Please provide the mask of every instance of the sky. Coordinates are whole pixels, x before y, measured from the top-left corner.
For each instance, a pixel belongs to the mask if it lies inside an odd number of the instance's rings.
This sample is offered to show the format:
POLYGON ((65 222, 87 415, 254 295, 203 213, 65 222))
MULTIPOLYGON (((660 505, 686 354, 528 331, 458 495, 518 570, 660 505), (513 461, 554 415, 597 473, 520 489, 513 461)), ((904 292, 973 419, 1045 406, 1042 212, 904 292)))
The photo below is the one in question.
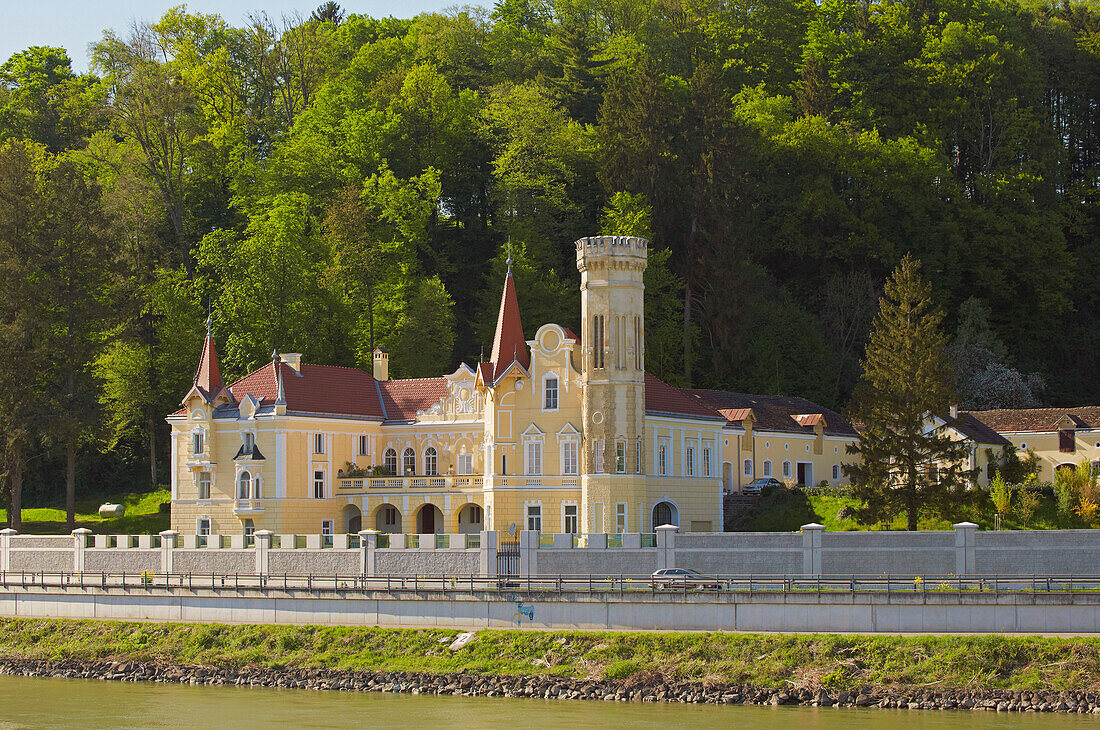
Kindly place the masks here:
MULTIPOLYGON (((33 45, 59 46, 67 49, 77 72, 87 71, 89 64, 88 46, 101 38, 103 31, 110 27, 123 35, 133 21, 150 21, 158 19, 164 12, 183 1, 159 0, 0 0, 0 63, 19 51, 33 45)), ((307 17, 323 0, 194 0, 186 3, 189 12, 218 13, 230 24, 240 26, 249 13, 261 10, 276 18, 296 11, 307 17)), ((479 3, 458 3, 454 0, 344 0, 340 3, 346 12, 381 16, 411 17, 421 12, 439 10, 455 4, 483 4, 479 3)))

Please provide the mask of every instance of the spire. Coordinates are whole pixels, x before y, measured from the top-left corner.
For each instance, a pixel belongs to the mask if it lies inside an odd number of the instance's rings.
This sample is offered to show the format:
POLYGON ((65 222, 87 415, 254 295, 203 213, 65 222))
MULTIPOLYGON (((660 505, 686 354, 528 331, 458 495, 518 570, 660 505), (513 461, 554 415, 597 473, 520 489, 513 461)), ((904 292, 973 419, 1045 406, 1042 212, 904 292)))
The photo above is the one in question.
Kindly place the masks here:
POLYGON ((203 389, 211 397, 223 387, 219 368, 214 340, 212 334, 212 325, 211 318, 208 314, 207 325, 207 333, 194 381, 195 385, 203 389))
POLYGON ((506 278, 496 328, 491 356, 494 378, 501 373, 514 361, 519 363, 525 368, 529 367, 530 362, 523 331, 513 276, 509 268, 506 278))

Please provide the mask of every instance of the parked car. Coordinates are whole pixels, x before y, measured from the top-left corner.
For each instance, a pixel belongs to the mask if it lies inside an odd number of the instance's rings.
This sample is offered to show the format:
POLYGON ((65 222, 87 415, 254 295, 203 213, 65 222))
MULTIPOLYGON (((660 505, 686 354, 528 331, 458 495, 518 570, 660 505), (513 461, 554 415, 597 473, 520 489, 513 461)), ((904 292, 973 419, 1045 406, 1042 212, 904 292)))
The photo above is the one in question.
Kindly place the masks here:
POLYGON ((743 494, 753 495, 758 494, 768 487, 780 487, 784 485, 777 478, 769 477, 762 477, 754 480, 744 487, 743 494))
POLYGON ((705 576, 693 570, 681 568, 668 568, 655 571, 651 576, 651 582, 653 590, 667 590, 702 589, 717 590, 718 582, 712 577, 705 576))

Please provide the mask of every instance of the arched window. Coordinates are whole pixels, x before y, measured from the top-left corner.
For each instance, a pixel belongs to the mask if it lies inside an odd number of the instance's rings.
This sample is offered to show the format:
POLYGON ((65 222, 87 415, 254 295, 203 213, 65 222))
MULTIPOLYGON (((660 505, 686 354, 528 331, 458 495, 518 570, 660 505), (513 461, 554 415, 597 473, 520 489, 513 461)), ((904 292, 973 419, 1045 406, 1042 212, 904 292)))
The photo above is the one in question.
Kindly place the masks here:
POLYGON ((772 462, 769 460, 765 460, 762 465, 762 471, 764 477, 772 477, 772 462))
POLYGON ((402 458, 402 470, 404 474, 415 474, 415 453, 412 448, 406 448, 403 453, 402 458))
POLYGON ((753 465, 751 459, 745 459, 743 463, 744 476, 751 477, 753 473, 753 465))
POLYGON ((433 476, 438 474, 437 463, 437 450, 433 447, 429 447, 425 449, 424 456, 424 475, 433 476))
POLYGON ((791 461, 783 461, 783 477, 788 479, 791 475, 791 461))
POLYGON ((840 465, 834 464, 832 468, 833 480, 839 480, 841 473, 840 465))
POLYGON ((384 466, 387 472, 391 475, 397 475, 397 453, 395 449, 388 447, 384 453, 384 466))
POLYGON ((242 471, 239 476, 238 481, 238 499, 250 499, 251 485, 252 480, 250 472, 246 471, 242 471))

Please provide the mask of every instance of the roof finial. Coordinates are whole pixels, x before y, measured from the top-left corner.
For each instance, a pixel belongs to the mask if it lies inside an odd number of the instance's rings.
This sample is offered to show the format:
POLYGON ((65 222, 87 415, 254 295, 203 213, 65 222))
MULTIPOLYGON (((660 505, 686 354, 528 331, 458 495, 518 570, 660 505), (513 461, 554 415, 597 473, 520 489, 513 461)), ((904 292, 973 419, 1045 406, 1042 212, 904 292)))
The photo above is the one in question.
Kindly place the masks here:
POLYGON ((509 235, 507 245, 507 249, 508 253, 506 261, 507 269, 507 275, 510 276, 513 274, 511 269, 513 261, 512 260, 512 247, 511 243, 510 234, 509 235))
POLYGON ((276 347, 273 347, 272 354, 271 352, 271 357, 273 362, 278 362, 280 358, 279 357, 278 352, 276 347))
POLYGON ((206 321, 207 331, 206 335, 208 338, 212 336, 212 302, 210 297, 208 297, 208 316, 206 321))

